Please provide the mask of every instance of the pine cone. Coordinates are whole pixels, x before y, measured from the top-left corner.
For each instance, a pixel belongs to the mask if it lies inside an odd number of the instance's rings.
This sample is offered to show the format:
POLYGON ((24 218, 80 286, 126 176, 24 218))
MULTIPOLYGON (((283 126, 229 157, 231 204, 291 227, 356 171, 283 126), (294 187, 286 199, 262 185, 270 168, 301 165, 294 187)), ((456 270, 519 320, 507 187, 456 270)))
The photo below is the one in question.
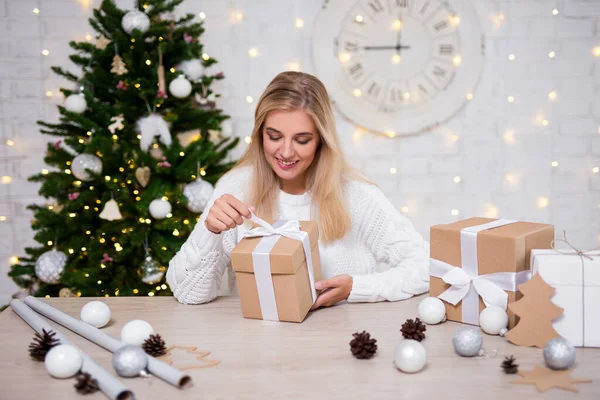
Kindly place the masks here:
POLYGON ((90 394, 95 392, 99 390, 98 384, 97 380, 93 378, 90 374, 86 372, 87 373, 81 373, 76 376, 77 381, 74 386, 76 390, 79 394, 90 394))
POLYGON ((350 341, 350 345, 353 356, 359 359, 368 359, 374 356, 377 350, 377 340, 370 337, 370 334, 365 331, 359 333, 357 332, 353 334, 354 339, 350 341))
POLYGON ((148 339, 146 339, 142 345, 143 350, 149 355, 154 357, 158 357, 166 354, 166 349, 165 342, 159 334, 151 334, 148 339))
POLYGON ((512 355, 509 357, 505 357, 505 358, 501 365, 502 368, 506 374, 516 374, 518 371, 518 364, 515 363, 515 359, 512 355))
POLYGON ((408 319, 402 326, 400 330, 404 338, 416 340, 420 342, 426 337, 424 333, 422 333, 426 331, 426 327, 418 317, 416 320, 408 319))
POLYGON ((29 353, 31 357, 39 361, 44 361, 46 355, 51 348, 59 344, 59 340, 54 337, 56 334, 53 330, 47 331, 42 329, 43 334, 41 335, 36 332, 33 342, 29 344, 29 353))

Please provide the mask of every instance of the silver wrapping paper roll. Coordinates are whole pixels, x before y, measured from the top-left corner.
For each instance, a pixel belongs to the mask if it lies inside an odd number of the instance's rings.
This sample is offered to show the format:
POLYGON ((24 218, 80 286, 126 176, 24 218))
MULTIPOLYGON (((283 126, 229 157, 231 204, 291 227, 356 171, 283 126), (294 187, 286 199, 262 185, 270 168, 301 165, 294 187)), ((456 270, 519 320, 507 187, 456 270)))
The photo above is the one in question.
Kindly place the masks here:
POLYGON ((134 400, 134 394, 117 379, 107 371, 101 367, 88 355, 71 342, 61 333, 53 328, 30 308, 19 300, 13 299, 10 304, 11 308, 37 333, 42 334, 42 328, 47 331, 51 330, 56 333, 56 338, 63 344, 67 344, 76 347, 83 357, 83 363, 80 371, 89 373, 93 378, 97 380, 99 389, 108 397, 113 400, 134 400))
MULTIPOLYGON (((107 334, 99 329, 80 321, 57 309, 31 296, 27 296, 24 300, 26 304, 39 313, 54 321, 113 353, 126 344, 107 334)), ((191 386, 192 382, 191 377, 179 370, 148 355, 148 362, 147 371, 154 375, 179 388, 186 388, 191 386)))

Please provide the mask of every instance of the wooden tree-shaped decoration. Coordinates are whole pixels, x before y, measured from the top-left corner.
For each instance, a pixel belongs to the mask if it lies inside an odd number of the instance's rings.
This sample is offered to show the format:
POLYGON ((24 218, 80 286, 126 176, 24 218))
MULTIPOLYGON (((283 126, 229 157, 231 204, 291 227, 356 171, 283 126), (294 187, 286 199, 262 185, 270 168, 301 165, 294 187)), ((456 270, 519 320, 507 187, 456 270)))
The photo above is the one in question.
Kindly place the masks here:
POLYGON ((543 348, 549 340, 560 336, 552 327, 552 321, 562 315, 563 309, 555 305, 551 302, 550 297, 555 293, 555 289, 549 285, 537 274, 527 282, 518 286, 519 290, 523 293, 522 299, 508 305, 509 309, 521 318, 514 328, 505 334, 506 338, 515 345, 524 346, 532 346, 543 348))

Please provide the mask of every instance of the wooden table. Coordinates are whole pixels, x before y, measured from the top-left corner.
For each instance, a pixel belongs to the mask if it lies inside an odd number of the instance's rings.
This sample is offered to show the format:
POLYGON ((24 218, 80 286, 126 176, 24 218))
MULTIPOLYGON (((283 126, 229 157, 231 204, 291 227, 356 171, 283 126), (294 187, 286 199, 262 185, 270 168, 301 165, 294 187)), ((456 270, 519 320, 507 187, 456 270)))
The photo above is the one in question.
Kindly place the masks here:
MULTIPOLYGON (((102 298, 112 309, 112 322, 103 330, 118 338, 124 323, 134 319, 145 319, 171 345, 190 345, 212 353, 206 359, 220 360, 219 364, 208 368, 189 370, 195 386, 181 391, 154 377, 121 380, 136 394, 136 399, 288 399, 306 398, 335 399, 528 399, 600 399, 600 349, 577 349, 577 364, 573 372, 574 377, 596 379, 593 383, 577 384, 580 394, 554 389, 539 394, 534 386, 509 384, 516 376, 502 373, 500 365, 505 355, 514 354, 522 370, 530 370, 535 365, 544 365, 541 349, 515 347, 500 337, 484 335, 484 350, 499 350, 496 358, 461 358, 454 353, 451 341, 452 334, 460 324, 449 322, 427 328, 427 338, 423 343, 428 353, 428 365, 421 373, 405 374, 395 369, 392 363, 395 348, 401 337, 400 326, 408 318, 414 318, 422 296, 404 302, 365 304, 344 304, 314 312, 301 324, 250 320, 242 318, 238 297, 222 297, 208 304, 195 306, 179 304, 174 298, 102 298), (357 360, 350 355, 349 344, 353 332, 367 330, 378 340, 378 354, 371 360, 357 360)), ((8 307, 0 316, 0 399, 56 399, 77 398, 73 379, 61 380, 50 378, 43 364, 29 358, 27 348, 34 334, 30 327, 8 307)), ((113 374, 110 353, 64 328, 59 327, 74 343, 113 374)), ((78 319, 82 306, 93 299, 87 298, 53 298, 43 300, 78 319)), ((196 361, 193 356, 179 349, 173 356, 174 365, 184 366, 196 361)), ((100 399, 107 398, 99 392, 82 398, 100 399)))

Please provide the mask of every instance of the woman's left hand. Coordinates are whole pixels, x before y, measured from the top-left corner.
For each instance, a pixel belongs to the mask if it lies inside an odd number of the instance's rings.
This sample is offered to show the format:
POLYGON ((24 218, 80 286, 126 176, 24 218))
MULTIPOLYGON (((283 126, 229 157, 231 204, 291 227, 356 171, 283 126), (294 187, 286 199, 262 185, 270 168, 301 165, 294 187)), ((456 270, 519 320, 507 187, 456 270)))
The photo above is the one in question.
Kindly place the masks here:
POLYGON ((316 309, 322 306, 328 307, 348 298, 352 289, 353 279, 350 275, 345 274, 339 275, 327 280, 322 280, 315 283, 315 289, 322 290, 311 309, 312 310, 316 309))

